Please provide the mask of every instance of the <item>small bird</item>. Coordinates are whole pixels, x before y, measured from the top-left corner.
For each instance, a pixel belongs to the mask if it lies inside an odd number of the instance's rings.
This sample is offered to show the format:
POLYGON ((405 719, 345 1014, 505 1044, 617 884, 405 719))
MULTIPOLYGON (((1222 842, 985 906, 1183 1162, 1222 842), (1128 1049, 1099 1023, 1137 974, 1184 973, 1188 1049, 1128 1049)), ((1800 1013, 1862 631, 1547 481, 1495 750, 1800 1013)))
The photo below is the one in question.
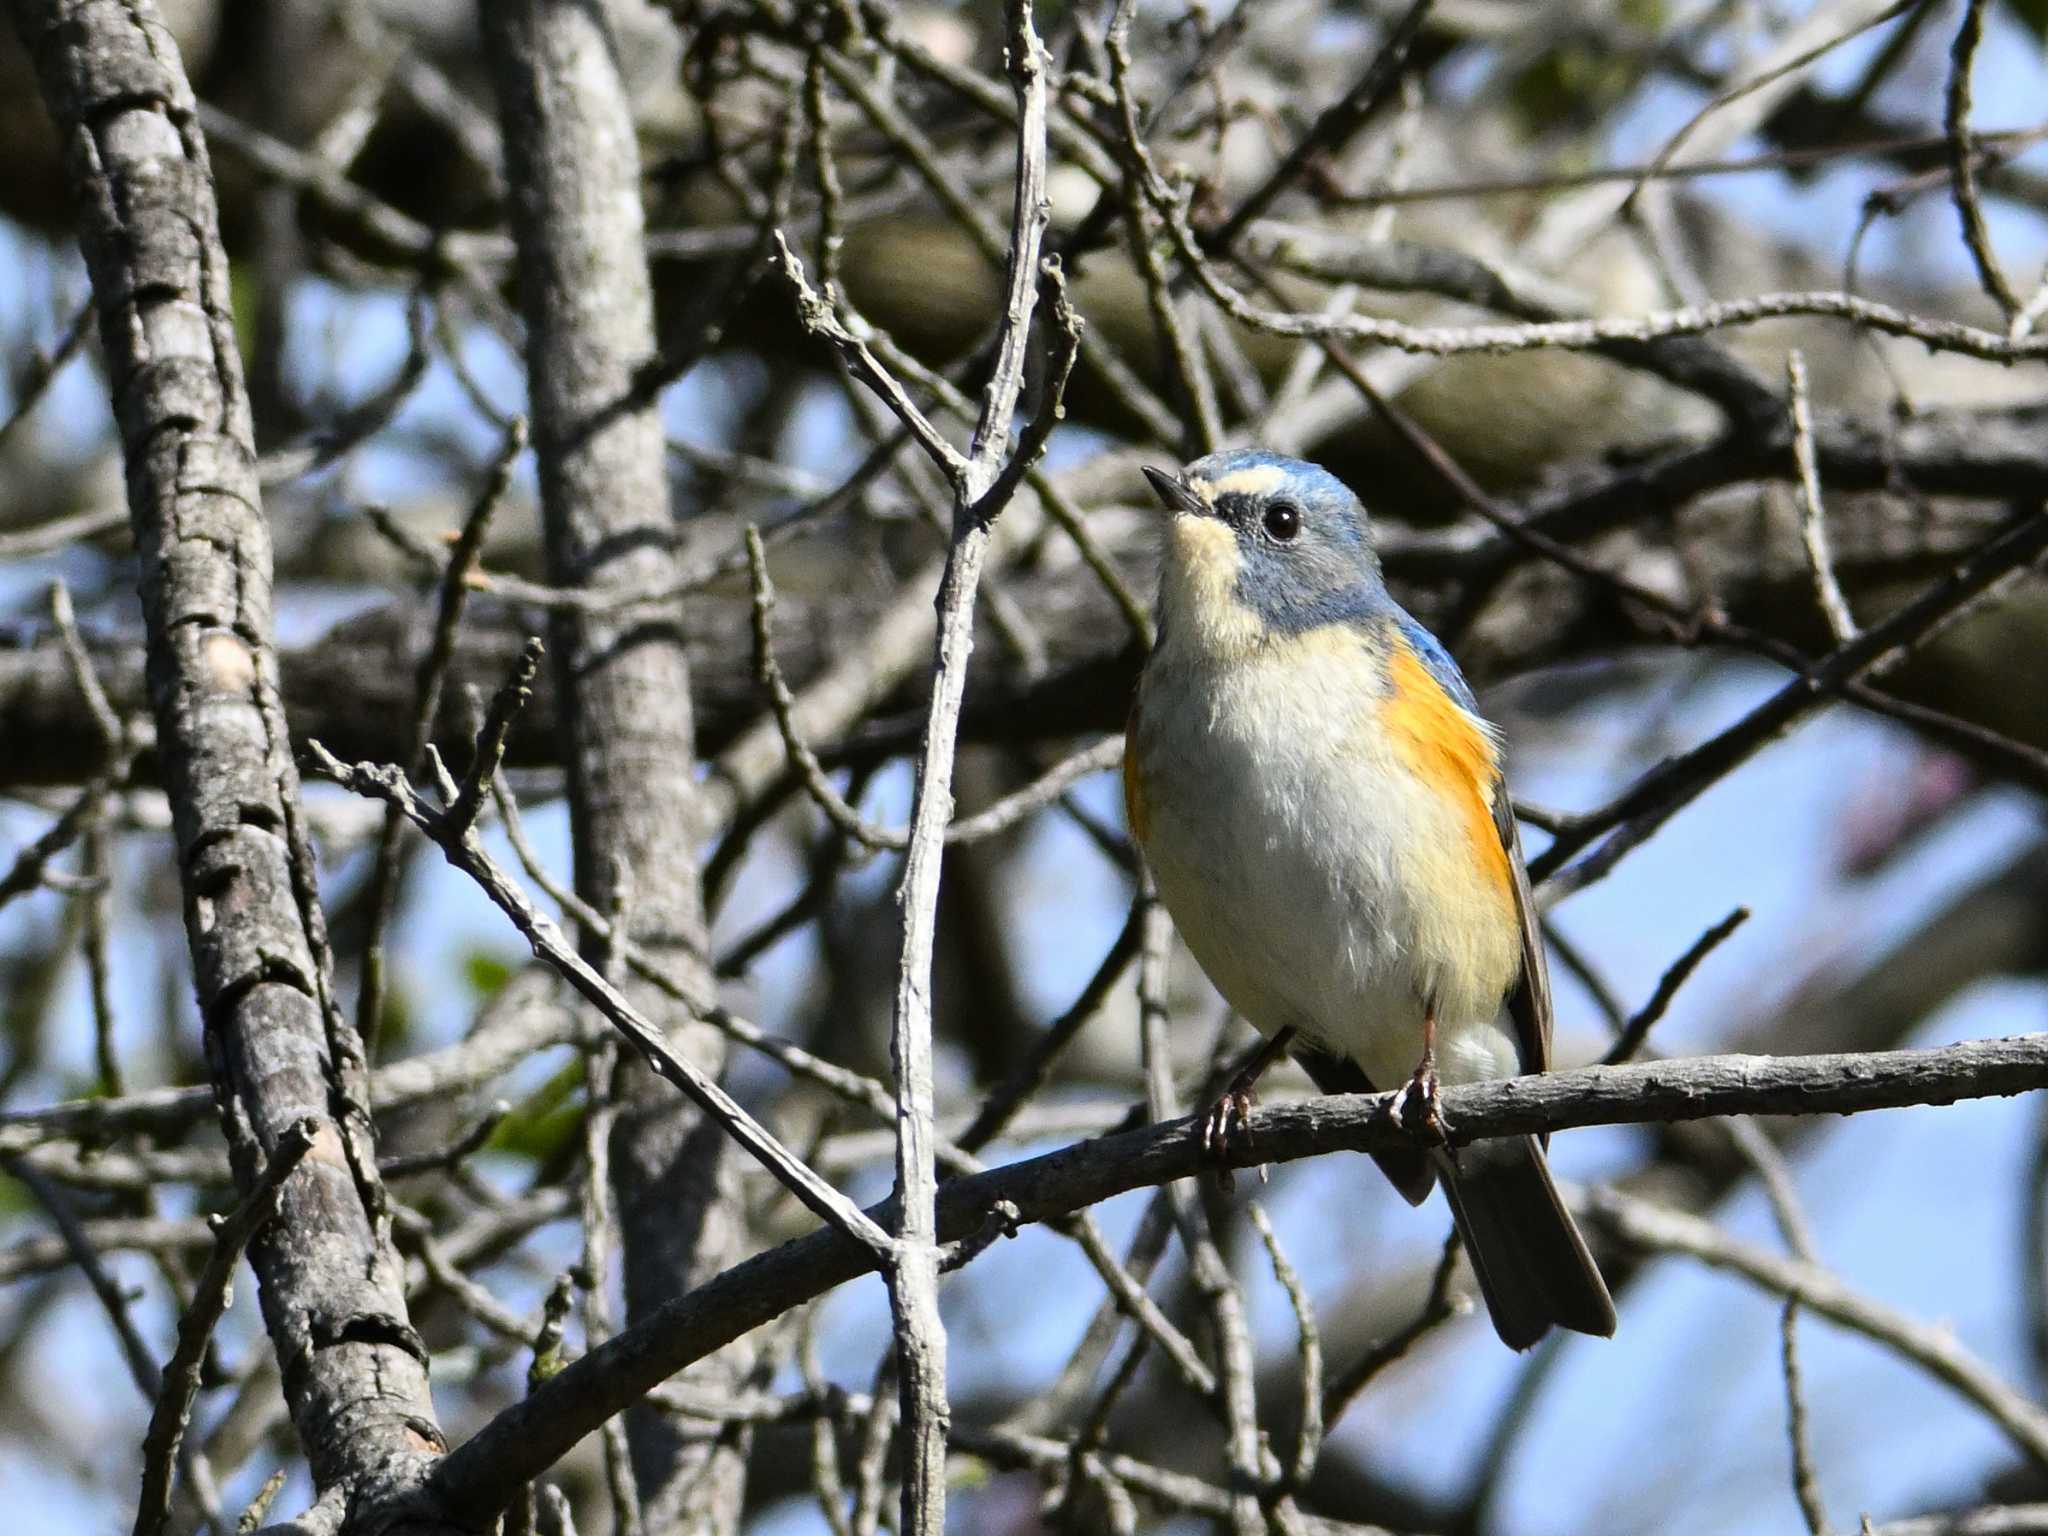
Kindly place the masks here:
POLYGON ((1452 1148, 1442 1137, 1437 1087, 1544 1071, 1553 1021, 1544 952, 1501 765, 1500 741, 1446 650, 1387 593, 1361 501, 1326 469, 1259 450, 1214 453, 1175 473, 1144 471, 1172 515, 1164 546, 1157 643, 1145 665, 1128 729, 1124 773, 1129 824, 1183 940, 1223 996, 1266 1040, 1210 1114, 1205 1131, 1223 1142, 1244 1122, 1257 1073, 1290 1048, 1326 1093, 1406 1085, 1403 1116, 1417 1109, 1436 1142, 1374 1156, 1411 1204, 1441 1181, 1498 1334, 1511 1348, 1528 1349, 1554 1325, 1606 1337, 1617 1327, 1610 1293, 1552 1182, 1540 1140, 1526 1134, 1452 1148))

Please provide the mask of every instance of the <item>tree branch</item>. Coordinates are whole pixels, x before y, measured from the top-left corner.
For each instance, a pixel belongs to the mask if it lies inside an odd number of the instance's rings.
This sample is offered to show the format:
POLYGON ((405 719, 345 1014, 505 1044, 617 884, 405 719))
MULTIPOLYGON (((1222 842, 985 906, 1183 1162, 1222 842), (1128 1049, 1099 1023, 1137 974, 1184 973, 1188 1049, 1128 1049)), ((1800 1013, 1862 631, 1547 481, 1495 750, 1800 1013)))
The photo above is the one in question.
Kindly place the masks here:
MULTIPOLYGON (((1050 211, 1045 196, 1047 61, 1033 25, 1031 0, 1009 0, 1006 51, 1018 107, 1017 156, 1003 325, 972 441, 965 459, 935 454, 936 462, 953 472, 955 499, 952 539, 939 589, 932 692, 918 764, 907 851, 897 899, 904 914, 891 1035, 897 1108, 895 1247, 886 1273, 896 1336, 895 1366, 901 1407, 903 1536, 941 1536, 945 1526, 945 1460, 950 1412, 946 1392, 946 1335, 938 1308, 939 1248, 931 993, 937 908, 946 829, 953 817, 952 783, 958 726, 973 638, 975 597, 992 523, 1003 505, 987 503, 988 493, 1003 480, 1012 421, 1022 391, 1040 280, 1040 248, 1050 211)), ((1049 410, 1065 380, 1054 380, 1049 410)), ((1035 454, 1043 441, 1019 449, 1035 454)))
POLYGON ((406 817, 439 846, 452 865, 469 875, 525 935, 537 955, 547 961, 640 1051, 654 1069, 690 1098, 777 1177, 813 1213, 877 1255, 886 1255, 891 1247, 889 1235, 791 1153, 709 1077, 678 1052, 644 1015, 572 948, 556 923, 539 911, 485 849, 473 825, 457 823, 449 813, 429 806, 394 768, 342 764, 316 742, 310 747, 321 768, 347 789, 400 806, 406 817))
MULTIPOLYGON (((1443 1114, 1454 1142, 1602 1124, 1665 1123, 1733 1114, 1821 1115, 2020 1094, 2048 1085, 2048 1034, 1921 1050, 1801 1057, 1720 1056, 1556 1072, 1443 1090, 1443 1114)), ((541 1472, 586 1433, 686 1363, 878 1264, 875 1254, 831 1231, 819 1231, 749 1259, 591 1352, 499 1417, 438 1465, 431 1492, 455 1518, 478 1523, 498 1510, 504 1490, 541 1472)), ((1216 1160, 1201 1147, 1199 1116, 1101 1138, 942 1185, 938 1207, 940 1240, 954 1240, 978 1230, 997 1201, 1012 1201, 1024 1222, 1046 1221, 1124 1192, 1209 1171, 1216 1160)), ((1258 1109, 1228 1156, 1233 1167, 1285 1162, 1338 1150, 1368 1151, 1412 1145, 1388 1114, 1398 1094, 1329 1097, 1258 1109)), ((893 1219, 892 1202, 869 1212, 878 1223, 893 1219)))

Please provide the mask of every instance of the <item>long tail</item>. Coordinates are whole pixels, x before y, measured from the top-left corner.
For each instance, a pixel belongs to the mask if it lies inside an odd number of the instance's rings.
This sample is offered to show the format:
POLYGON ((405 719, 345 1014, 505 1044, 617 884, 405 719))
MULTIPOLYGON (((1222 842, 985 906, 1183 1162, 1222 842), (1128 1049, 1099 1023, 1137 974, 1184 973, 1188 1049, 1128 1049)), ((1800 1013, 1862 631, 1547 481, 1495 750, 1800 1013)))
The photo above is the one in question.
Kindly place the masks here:
POLYGON ((1618 1324, 1614 1304, 1599 1271, 1553 1184, 1542 1149, 1535 1136, 1494 1139, 1431 1155, 1465 1243, 1496 1331, 1505 1343, 1517 1350, 1530 1348, 1554 1325, 1597 1336, 1612 1336, 1618 1324))

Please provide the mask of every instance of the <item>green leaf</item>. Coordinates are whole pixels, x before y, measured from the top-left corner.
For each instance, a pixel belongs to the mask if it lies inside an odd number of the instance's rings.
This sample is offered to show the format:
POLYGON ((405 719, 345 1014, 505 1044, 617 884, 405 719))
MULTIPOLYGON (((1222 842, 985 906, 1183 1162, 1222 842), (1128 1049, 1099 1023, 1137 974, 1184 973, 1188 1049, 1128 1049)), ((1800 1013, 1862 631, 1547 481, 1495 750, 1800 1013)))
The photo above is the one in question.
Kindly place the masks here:
POLYGON ((501 951, 476 946, 468 950, 459 958, 464 980, 478 1002, 486 1002, 496 996, 515 974, 516 962, 501 951))
POLYGON ((497 1125, 485 1145, 490 1150, 544 1162, 561 1151, 572 1137, 580 1134, 585 1108, 580 1099, 584 1073, 581 1061, 572 1059, 523 1101, 516 1105, 497 1125))

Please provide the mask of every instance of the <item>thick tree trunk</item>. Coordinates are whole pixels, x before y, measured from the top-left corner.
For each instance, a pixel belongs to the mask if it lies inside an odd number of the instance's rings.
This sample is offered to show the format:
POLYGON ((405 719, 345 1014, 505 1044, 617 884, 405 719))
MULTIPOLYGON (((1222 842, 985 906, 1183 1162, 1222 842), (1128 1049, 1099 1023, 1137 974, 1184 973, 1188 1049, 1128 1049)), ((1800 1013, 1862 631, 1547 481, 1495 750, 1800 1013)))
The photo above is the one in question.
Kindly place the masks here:
POLYGON ((176 48, 149 0, 110 5, 71 0, 16 0, 11 9, 59 132, 95 298, 120 434, 147 636, 147 682, 162 777, 171 805, 198 1003, 237 1183, 248 1189, 281 1136, 302 1119, 315 1123, 314 1146, 285 1184, 277 1216, 249 1246, 294 1423, 318 1488, 353 1498, 398 1486, 444 1446, 428 1393, 425 1347, 410 1325, 375 1162, 362 1047, 329 993, 329 959, 278 678, 271 609, 271 559, 209 164, 176 48))
MULTIPOLYGON (((567 0, 521 0, 482 8, 510 175, 550 581, 596 592, 664 587, 677 576, 662 432, 652 401, 635 395, 637 375, 656 355, 634 133, 602 7, 567 0)), ((601 911, 623 913, 632 942, 711 992, 698 864, 701 818, 693 776, 694 749, 688 662, 680 626, 660 619, 558 613, 553 634, 579 893, 601 911)), ((611 1145, 629 1317, 637 1318, 730 1264, 744 1239, 724 1135, 663 1083, 635 1065, 620 1075, 627 1102, 611 1145)), ((649 1532, 727 1530, 736 1525, 743 1491, 744 1443, 695 1437, 671 1416, 641 1408, 627 1416, 633 1470, 649 1532)), ((625 989, 699 1067, 716 1074, 725 1060, 724 1038, 643 982, 625 989)), ((746 1369, 743 1345, 698 1368, 705 1385, 730 1387, 746 1369)))

